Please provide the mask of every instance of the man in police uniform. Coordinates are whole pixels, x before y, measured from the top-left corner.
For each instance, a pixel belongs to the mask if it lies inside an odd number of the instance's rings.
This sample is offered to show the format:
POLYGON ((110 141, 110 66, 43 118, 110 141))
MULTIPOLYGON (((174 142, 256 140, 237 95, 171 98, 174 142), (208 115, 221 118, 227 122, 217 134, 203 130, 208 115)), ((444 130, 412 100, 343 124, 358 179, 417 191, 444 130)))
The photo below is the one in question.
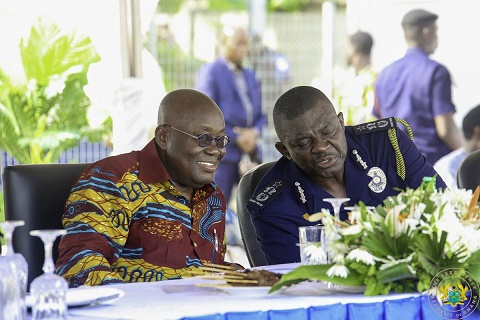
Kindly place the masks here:
MULTIPOLYGON (((300 86, 289 90, 278 99, 273 110, 273 119, 276 132, 281 142, 276 143, 276 148, 283 156, 263 178, 246 206, 250 213, 260 246, 269 264, 296 262, 300 260, 298 241, 298 226, 315 225, 303 218, 304 213, 312 214, 318 212, 323 208, 332 209, 331 205, 322 199, 327 198, 350 198, 349 205, 353 205, 361 201, 370 206, 382 204, 384 199, 399 192, 396 188, 417 188, 425 177, 433 177, 436 173, 408 136, 396 127, 396 119, 392 118, 384 119, 352 127, 345 127, 342 112, 337 115, 331 102, 320 90, 306 86, 300 86)), ((440 177, 436 177, 436 186, 441 189, 446 187, 440 177)), ((346 210, 341 210, 340 218, 344 221, 347 217, 346 210)))
POLYGON ((377 118, 388 117, 398 117, 407 121, 415 134, 416 144, 421 152, 425 155, 430 164, 434 165, 440 158, 462 146, 462 136, 454 120, 456 109, 451 96, 452 81, 449 71, 445 66, 430 58, 438 46, 437 23, 438 15, 422 9, 414 9, 405 14, 402 20, 402 26, 408 49, 403 57, 389 65, 380 72, 375 84, 375 94, 373 116, 377 118))

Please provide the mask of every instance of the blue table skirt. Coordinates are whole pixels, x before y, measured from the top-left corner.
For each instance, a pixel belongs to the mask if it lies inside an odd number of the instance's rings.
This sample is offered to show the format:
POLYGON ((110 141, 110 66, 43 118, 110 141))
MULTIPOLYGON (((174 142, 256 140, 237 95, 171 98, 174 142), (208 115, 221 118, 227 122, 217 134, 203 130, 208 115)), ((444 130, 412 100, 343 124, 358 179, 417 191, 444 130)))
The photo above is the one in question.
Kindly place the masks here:
MULTIPOLYGON (((374 303, 363 303, 335 304, 331 305, 310 307, 306 309, 275 310, 252 312, 230 312, 223 314, 215 314, 203 316, 182 318, 182 320, 289 320, 361 320, 429 320, 444 319, 431 307, 427 297, 423 295, 419 297, 395 300, 386 300, 382 302, 374 303)), ((464 319, 471 320, 480 320, 480 313, 478 310, 464 319)))

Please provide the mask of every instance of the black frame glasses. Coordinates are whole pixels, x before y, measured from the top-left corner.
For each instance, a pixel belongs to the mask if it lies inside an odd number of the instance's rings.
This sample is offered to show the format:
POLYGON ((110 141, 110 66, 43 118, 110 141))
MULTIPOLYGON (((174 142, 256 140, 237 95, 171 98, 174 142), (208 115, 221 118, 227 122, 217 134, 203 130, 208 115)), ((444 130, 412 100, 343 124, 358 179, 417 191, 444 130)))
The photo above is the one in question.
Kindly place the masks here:
POLYGON ((191 137, 197 139, 198 145, 201 147, 206 147, 210 146, 212 141, 215 141, 216 146, 220 149, 224 149, 225 147, 231 140, 227 135, 222 135, 218 137, 213 137, 210 133, 206 133, 196 136, 177 128, 170 125, 165 124, 165 126, 169 127, 175 130, 191 137))

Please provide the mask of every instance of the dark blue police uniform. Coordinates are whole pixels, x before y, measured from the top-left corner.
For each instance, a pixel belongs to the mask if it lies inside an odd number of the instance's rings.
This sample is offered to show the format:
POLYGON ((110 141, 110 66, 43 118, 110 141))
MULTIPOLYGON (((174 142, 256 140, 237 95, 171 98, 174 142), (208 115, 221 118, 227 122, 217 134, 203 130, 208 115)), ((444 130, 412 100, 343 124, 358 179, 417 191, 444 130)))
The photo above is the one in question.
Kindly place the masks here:
MULTIPOLYGON (((322 200, 333 196, 310 179, 304 173, 294 162, 282 156, 261 181, 246 206, 251 215, 259 244, 269 264, 289 263, 300 261, 298 242, 298 226, 318 224, 307 221, 302 216, 306 213, 311 214, 319 212, 323 207, 333 212, 331 204, 322 200)), ((405 189, 406 187, 417 188, 421 183, 424 177, 432 177, 437 173, 405 133, 394 126, 399 146, 406 168, 405 179, 401 178, 397 172, 396 156, 386 129, 363 134, 361 125, 353 127, 345 127, 345 133, 348 146, 348 150, 345 162, 345 184, 350 206, 362 200, 366 205, 375 206, 382 204, 384 199, 399 193, 395 188, 405 189)), ((437 188, 446 188, 445 184, 438 175, 436 181, 437 188)), ((342 205, 340 216, 343 221, 347 218, 347 213, 342 205)))

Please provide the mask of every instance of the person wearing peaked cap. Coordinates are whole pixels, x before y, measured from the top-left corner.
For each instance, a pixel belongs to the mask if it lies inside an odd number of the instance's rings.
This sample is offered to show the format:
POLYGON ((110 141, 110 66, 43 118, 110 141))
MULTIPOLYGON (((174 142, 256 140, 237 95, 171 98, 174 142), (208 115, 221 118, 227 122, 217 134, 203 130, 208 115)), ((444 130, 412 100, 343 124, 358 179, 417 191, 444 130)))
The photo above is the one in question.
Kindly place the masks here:
POLYGON ((438 15, 428 11, 421 9, 417 9, 409 11, 405 14, 402 20, 402 27, 407 28, 405 27, 418 26, 424 26, 433 22, 437 20, 438 19, 438 15))
POLYGON ((429 162, 433 164, 440 158, 462 146, 462 139, 460 131, 453 118, 456 108, 452 100, 451 88, 452 84, 451 75, 445 66, 433 60, 429 56, 434 53, 438 46, 437 25, 438 15, 422 9, 415 9, 405 14, 402 20, 404 35, 408 48, 406 53, 403 57, 384 68, 379 74, 375 83, 375 100, 372 114, 377 118, 386 117, 398 117, 407 121, 410 125, 415 136, 415 143, 429 162))
MULTIPOLYGON (((273 112, 273 119, 276 132, 280 141, 275 146, 282 156, 264 176, 246 205, 253 223, 260 248, 269 264, 291 263, 300 261, 298 242, 298 227, 318 224, 304 219, 304 213, 312 214, 333 207, 323 199, 328 198, 351 198, 345 205, 355 205, 361 201, 370 206, 381 205, 386 197, 398 195, 400 189, 419 187, 425 177, 432 177, 437 174, 430 164, 426 161, 410 138, 397 127, 396 122, 404 123, 402 119, 388 118, 353 126, 345 126, 342 112, 337 114, 332 103, 322 91, 306 85, 290 89, 277 100, 273 112)), ((436 177, 436 188, 446 188, 445 184, 440 177, 436 177)), ((347 210, 342 206, 339 218, 346 220, 347 210)))

